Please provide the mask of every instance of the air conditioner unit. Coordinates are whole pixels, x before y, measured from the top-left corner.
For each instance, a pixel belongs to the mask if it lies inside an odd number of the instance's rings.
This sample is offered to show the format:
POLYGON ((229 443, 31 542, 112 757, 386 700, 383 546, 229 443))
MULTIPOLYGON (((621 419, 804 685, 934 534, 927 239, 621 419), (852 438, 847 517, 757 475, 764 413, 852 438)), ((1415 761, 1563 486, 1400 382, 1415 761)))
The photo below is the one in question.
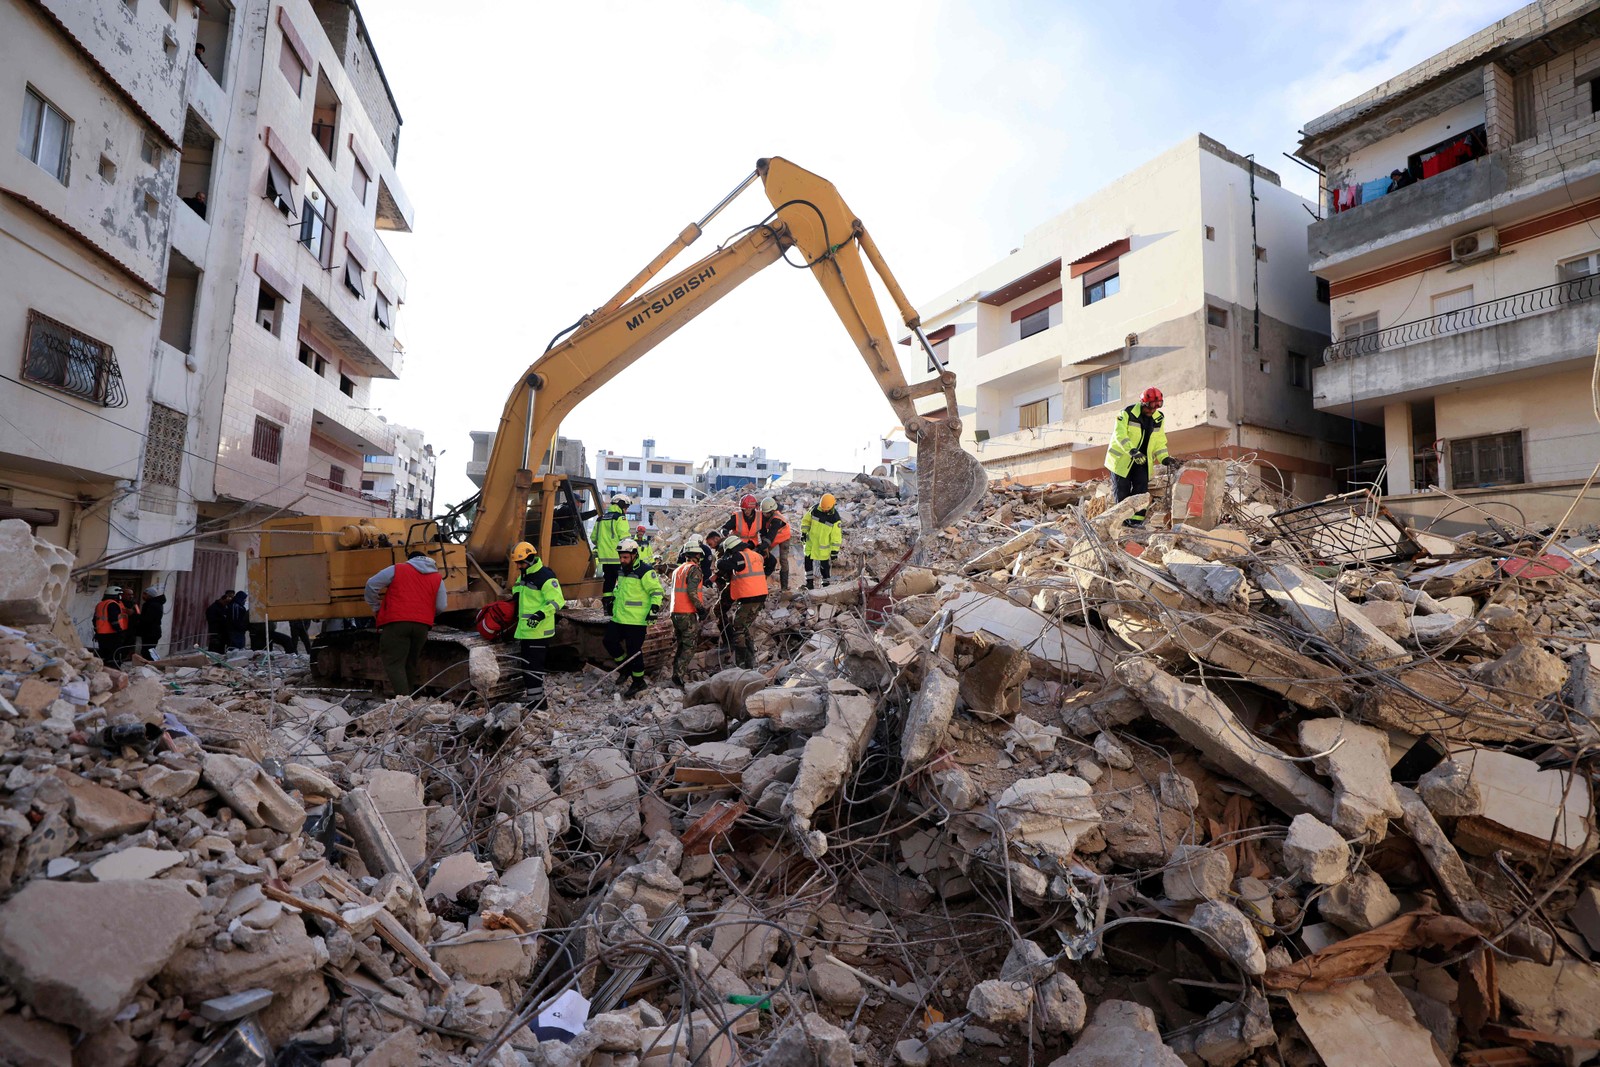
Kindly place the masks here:
POLYGON ((1490 227, 1453 239, 1451 245, 1451 260, 1456 263, 1466 263, 1497 254, 1499 250, 1498 232, 1496 228, 1490 227))

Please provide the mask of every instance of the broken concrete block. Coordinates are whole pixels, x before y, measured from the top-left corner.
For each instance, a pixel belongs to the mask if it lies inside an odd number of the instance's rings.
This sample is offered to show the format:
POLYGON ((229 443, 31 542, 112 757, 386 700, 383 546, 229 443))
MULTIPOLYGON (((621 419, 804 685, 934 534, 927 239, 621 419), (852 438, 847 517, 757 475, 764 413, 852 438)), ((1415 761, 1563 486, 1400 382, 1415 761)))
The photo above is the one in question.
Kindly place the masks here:
POLYGON ((1240 910, 1225 902, 1208 900, 1197 906, 1190 920, 1189 925, 1207 935, 1203 940, 1210 947, 1224 957, 1230 959, 1248 975, 1259 976, 1266 972, 1265 948, 1252 923, 1240 910))
POLYGON ((1519 643, 1497 659, 1473 668, 1473 673, 1478 681, 1494 690, 1501 698, 1514 704, 1530 705, 1557 692, 1566 680, 1568 671, 1561 659, 1531 641, 1519 643))
POLYGON ((1580 891, 1575 905, 1568 915, 1568 919, 1587 943, 1592 952, 1600 955, 1600 886, 1588 885, 1580 891))
POLYGON ((752 750, 741 745, 724 741, 709 741, 690 746, 680 755, 678 763, 680 767, 715 771, 730 777, 737 776, 752 759, 752 750))
POLYGON ((0 969, 16 991, 40 1016, 90 1032, 105 1027, 142 984, 160 971, 191 932, 200 912, 200 901, 181 884, 169 881, 148 880, 99 883, 31 882, 0 908, 0 969))
MULTIPOLYGON (((536 961, 536 953, 515 933, 501 930, 474 929, 453 938, 433 944, 432 950, 435 961, 451 976, 486 985, 510 979, 521 980, 529 976, 536 961)), ((536 943, 530 936, 529 945, 536 943)))
POLYGON ((1430 771, 1418 785, 1431 811, 1457 816, 1454 838, 1457 847, 1471 854, 1489 856, 1500 848, 1531 859, 1551 851, 1556 857, 1569 858, 1583 847, 1591 829, 1594 809, 1587 780, 1559 768, 1541 769, 1537 763, 1505 751, 1474 749, 1459 754, 1430 771))
POLYGON ((621 752, 611 748, 596 748, 561 765, 562 794, 571 802, 571 815, 592 847, 602 850, 610 850, 630 843, 639 835, 641 828, 638 785, 634 772, 621 752))
POLYGON ((79 831, 83 841, 90 842, 111 839, 143 829, 154 819, 156 812, 151 805, 138 801, 121 792, 65 772, 58 772, 58 776, 67 788, 71 804, 70 821, 79 831))
POLYGON ((782 811, 795 835, 813 857, 822 855, 828 846, 825 835, 812 831, 811 818, 821 805, 832 799, 853 767, 865 754, 877 722, 876 701, 846 681, 837 679, 829 683, 829 707, 827 723, 822 732, 810 738, 802 751, 800 768, 783 801, 782 811))
POLYGON ((851 972, 843 967, 828 962, 815 962, 807 969, 806 988, 817 998, 835 1008, 853 1009, 860 1001, 864 991, 861 981, 851 972))
POLYGON ((426 812, 421 781, 417 775, 404 771, 377 769, 367 773, 367 789, 374 805, 407 863, 414 869, 426 857, 426 812))
POLYGON ((1100 815, 1094 804, 1092 787, 1081 778, 1062 773, 1018 780, 1002 792, 994 801, 996 811, 1010 844, 1025 854, 1042 854, 1064 866, 1071 861, 1078 840, 1100 824, 1100 815))
POLYGON ((1301 1028, 1326 1067, 1370 1067, 1374 1064, 1403 1064, 1409 1067, 1448 1067, 1448 1061, 1392 979, 1380 976, 1363 981, 1340 984, 1325 992, 1285 994, 1301 1028))
POLYGON ((1135 764, 1126 749, 1107 733, 1102 732, 1096 736, 1093 742, 1094 749, 1101 762, 1117 770, 1132 770, 1135 764))
POLYGON ((226 1022, 239 1019, 262 1010, 271 1003, 275 995, 271 989, 258 987, 205 1000, 200 1005, 200 1015, 211 1022, 226 1022))
MULTIPOLYGON (((1501 996, 1531 1030, 1591 1040, 1600 1029, 1600 969, 1585 961, 1562 958, 1550 966, 1525 960, 1500 961, 1496 968, 1501 996)), ((1593 1059, 1592 1051, 1584 1059, 1593 1059)))
POLYGON ((1410 617, 1412 613, 1408 605, 1392 600, 1369 600, 1355 606, 1385 634, 1397 640, 1404 638, 1410 631, 1410 617))
POLYGON ((1242 613, 1248 612, 1249 604, 1249 587, 1244 573, 1237 567, 1224 563, 1210 562, 1200 556, 1174 547, 1163 554, 1162 565, 1175 583, 1191 596, 1204 603, 1242 613))
POLYGON ((1356 661, 1372 667, 1390 667, 1409 662, 1411 654, 1385 634, 1350 602, 1333 590, 1329 584, 1295 564, 1284 561, 1257 564, 1253 569, 1256 580, 1264 592, 1301 628, 1340 649, 1356 661))
POLYGON ((1189 778, 1177 772, 1162 772, 1158 780, 1158 796, 1161 804, 1191 814, 1198 806, 1199 801, 1197 788, 1189 778))
POLYGON ((782 1032, 761 1061, 764 1067, 853 1067, 854 1060, 849 1039, 844 1031, 817 1014, 808 1013, 795 1025, 791 1025, 782 1032))
POLYGON ((196 768, 178 768, 155 764, 139 774, 137 780, 140 790, 152 799, 176 799, 194 789, 200 782, 200 771, 196 768))
POLYGON ((953 811, 963 811, 972 808, 983 800, 975 783, 969 773, 960 767, 947 767, 935 772, 931 779, 942 803, 953 811))
POLYGON ((950 615, 952 628, 959 634, 982 635, 995 642, 1012 646, 1039 658, 1073 670, 1103 674, 1105 666, 1088 631, 1083 627, 1064 623, 1003 597, 979 590, 963 592, 943 606, 950 615))
POLYGON ((975 985, 970 992, 966 1003, 967 1011, 980 1020, 995 1025, 1020 1023, 1028 1018, 1034 999, 1034 992, 1031 986, 1023 983, 998 980, 986 980, 975 985))
POLYGON ((1210 1067, 1233 1067, 1247 1058, 1254 1050, 1274 1043, 1277 1036, 1272 1025, 1270 1007, 1265 997, 1255 990, 1249 989, 1243 1002, 1227 1002, 1220 1004, 1209 1013, 1202 1028, 1194 1034, 1193 1052, 1210 1067))
MULTIPOLYGON (((12 1067, 72 1067, 74 1056, 73 1040, 69 1030, 38 1018, 24 1020, 19 1014, 9 1013, 0 1016, 0 1062, 12 1067)), ((100 1063, 105 1061, 83 1058, 79 1063, 100 1063)))
POLYGON ((717 920, 711 947, 712 957, 737 975, 763 974, 782 944, 780 932, 772 925, 762 921, 764 917, 744 901, 739 902, 725 909, 717 920))
POLYGON ((914 1038, 907 1038, 897 1042, 894 1048, 895 1060, 904 1067, 928 1067, 931 1062, 931 1056, 928 1046, 921 1040, 914 1038))
POLYGON ((1035 1017, 1041 1030, 1049 1034, 1077 1034, 1084 1028, 1087 1010, 1086 999, 1076 982, 1066 974, 1057 972, 1051 974, 1036 987, 1035 1006, 1035 1017))
POLYGON ((659 859, 633 865, 625 869, 612 883, 608 904, 622 910, 633 903, 641 906, 650 920, 656 920, 681 901, 683 896, 683 883, 668 865, 659 859))
MULTIPOLYGON (((326 951, 306 934, 304 918, 295 914, 284 913, 248 950, 216 952, 209 943, 184 948, 173 955, 156 980, 156 986, 166 994, 195 999, 203 999, 255 987, 271 988, 285 995, 296 985, 307 981, 326 958, 326 951)), ((132 883, 143 885, 162 883, 132 883)))
POLYGON ((1313 762, 1318 771, 1330 776, 1335 783, 1332 825, 1349 838, 1377 843, 1386 835, 1388 820, 1400 818, 1403 813, 1391 782, 1388 738, 1384 731, 1339 719, 1315 719, 1302 722, 1299 731, 1300 745, 1310 754, 1322 754, 1313 762))
POLYGON ((1363 933, 1392 920, 1400 914, 1401 903, 1383 879, 1363 866, 1337 884, 1329 888, 1317 898, 1319 911, 1323 918, 1351 934, 1363 933))
POLYGON ((186 858, 183 853, 172 850, 162 850, 137 846, 124 849, 101 858, 90 866, 90 872, 96 880, 102 882, 149 879, 170 868, 184 863, 186 858))
POLYGON ((964 565, 962 569, 966 574, 975 575, 999 569, 1033 546, 1046 533, 1056 534, 1054 528, 1043 525, 1036 525, 1013 536, 1006 541, 982 553, 964 565))
POLYGON ((1051 1062, 1050 1067, 1183 1067, 1184 1063, 1175 1052, 1161 1041, 1153 1012, 1148 1007, 1129 1001, 1107 999, 1097 1005, 1092 1019, 1067 1054, 1051 1062))
POLYGON ((336 799, 341 796, 343 791, 340 786, 320 770, 302 763, 290 763, 284 766, 284 784, 290 789, 296 790, 307 796, 318 796, 336 799))
POLYGON ((1330 819, 1333 807, 1333 794, 1291 762, 1271 756, 1271 745, 1251 736, 1247 728, 1219 698, 1203 688, 1183 683, 1147 661, 1129 658, 1119 663, 1114 670, 1118 678, 1140 697, 1155 717, 1231 775, 1262 795, 1271 804, 1289 814, 1307 812, 1330 819))
POLYGON ((218 753, 206 755, 201 774, 207 785, 217 792, 249 827, 269 827, 282 833, 295 834, 302 828, 306 817, 304 809, 273 780, 260 765, 246 758, 218 753))
POLYGON ((1419 795, 1408 788, 1397 786, 1395 791, 1404 811, 1403 826, 1432 870, 1447 901, 1463 919, 1486 932, 1495 927, 1494 913, 1484 901, 1460 856, 1419 795))
POLYGON ((550 903, 550 890, 545 858, 541 856, 532 856, 504 870, 497 884, 486 886, 480 899, 480 911, 497 911, 514 920, 527 931, 536 932, 542 929, 547 919, 550 903))
POLYGON ((821 728, 826 722, 827 692, 819 687, 799 687, 784 686, 763 689, 749 695, 745 702, 747 714, 753 718, 763 718, 774 722, 783 729, 811 732, 821 728))
POLYGON ((935 753, 944 743, 949 725, 955 709, 960 687, 955 680, 936 667, 930 667, 920 688, 909 706, 901 739, 902 758, 909 767, 922 763, 935 753))
POLYGON ((471 853, 461 852, 443 858, 439 862, 435 871, 424 889, 424 898, 431 900, 440 894, 454 901, 461 890, 476 883, 494 879, 494 869, 490 864, 479 861, 471 853))
POLYGON ((1179 901, 1226 899, 1232 879, 1232 866, 1225 853, 1201 845, 1181 845, 1174 852, 1163 872, 1163 892, 1170 900, 1179 901))
POLYGON ((1030 673, 1031 661, 1028 653, 1012 645, 1001 642, 993 644, 979 654, 969 666, 960 673, 960 698, 976 718, 986 721, 1001 721, 1015 717, 1021 707, 1021 688, 1030 673))
POLYGON ((0 623, 16 627, 50 623, 54 620, 68 589, 75 556, 66 550, 35 537, 27 523, 19 519, 0 520, 0 623))
POLYGON ((1283 846, 1284 860, 1290 872, 1308 882, 1328 886, 1335 885, 1344 880, 1348 872, 1350 857, 1349 845, 1337 831, 1309 814, 1300 814, 1293 819, 1283 846))

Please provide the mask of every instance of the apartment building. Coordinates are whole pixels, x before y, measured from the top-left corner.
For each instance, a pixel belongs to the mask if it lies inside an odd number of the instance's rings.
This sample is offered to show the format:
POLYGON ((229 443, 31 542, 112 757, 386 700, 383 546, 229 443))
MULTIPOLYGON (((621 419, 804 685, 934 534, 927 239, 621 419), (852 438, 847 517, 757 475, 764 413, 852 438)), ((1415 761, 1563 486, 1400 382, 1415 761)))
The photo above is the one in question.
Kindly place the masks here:
MULTIPOLYGON (((558 436, 542 458, 536 474, 541 475, 554 471, 575 478, 589 478, 585 446, 581 440, 558 436)), ((471 457, 466 466, 466 474, 475 486, 482 489, 490 455, 496 435, 496 431, 470 431, 472 446, 471 457)))
POLYGON ((655 439, 643 439, 641 454, 627 455, 602 449, 598 451, 595 464, 595 477, 607 497, 620 493, 628 496, 631 502, 628 514, 631 521, 653 527, 659 522, 658 516, 674 507, 682 506, 696 497, 696 475, 694 462, 657 456, 655 439))
MULTIPOLYGON (((1254 457, 1263 476, 1305 499, 1331 491, 1349 452, 1349 435, 1342 420, 1314 411, 1311 401, 1311 371, 1327 341, 1327 311, 1307 270, 1304 234, 1310 203, 1283 188, 1275 173, 1199 133, 1028 232, 1020 248, 919 307, 925 332, 942 362, 955 372, 963 439, 993 477, 1031 484, 1099 475, 1118 411, 1152 386, 1162 389, 1171 451, 1189 457, 1254 457)), ((919 381, 933 369, 920 347, 902 349, 907 377, 919 381)), ((919 404, 925 414, 940 406, 936 396, 919 404)))
POLYGON ((436 458, 432 445, 425 442, 422 431, 397 425, 393 427, 394 452, 387 455, 365 455, 360 488, 363 496, 380 501, 388 505, 387 514, 395 517, 425 519, 434 517, 436 458))
MULTIPOLYGON (((1600 455, 1590 378, 1600 329, 1600 53, 1600 3, 1553 0, 1528 6, 1305 125, 1297 155, 1323 170, 1323 217, 1308 229, 1309 266, 1329 291, 1333 341, 1312 380, 1315 406, 1382 428, 1382 441, 1365 459, 1372 477, 1384 467, 1393 510, 1422 520, 1450 512, 1475 523, 1485 515, 1537 524, 1560 520, 1600 455)), ((1580 521, 1600 519, 1600 509, 1588 507, 1580 521)))
POLYGON ((701 491, 710 494, 732 487, 770 482, 788 471, 790 464, 770 458, 764 448, 754 446, 749 454, 711 455, 699 465, 696 481, 701 491))
POLYGON ((170 245, 179 222, 175 194, 181 176, 196 35, 206 25, 194 0, 104 4, 70 0, 0 0, 0 127, 14 149, 0 153, 0 381, 0 517, 25 519, 40 537, 72 550, 88 572, 78 579, 68 610, 85 634, 94 604, 107 584, 153 584, 189 567, 192 551, 188 542, 162 543, 191 529, 195 515, 199 393, 193 362, 165 341, 180 332, 186 269, 170 245))

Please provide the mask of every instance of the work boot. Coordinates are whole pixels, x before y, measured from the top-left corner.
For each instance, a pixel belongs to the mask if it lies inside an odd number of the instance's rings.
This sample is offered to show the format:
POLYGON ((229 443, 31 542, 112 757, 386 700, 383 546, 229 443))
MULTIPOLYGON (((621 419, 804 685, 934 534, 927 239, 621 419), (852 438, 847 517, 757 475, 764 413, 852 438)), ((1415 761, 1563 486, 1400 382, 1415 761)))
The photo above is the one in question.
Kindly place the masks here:
POLYGON ((685 688, 685 682, 679 673, 675 671, 673 674, 671 679, 674 686, 680 689, 685 688))
POLYGON ((643 676, 634 676, 627 687, 622 694, 625 698, 632 697, 644 691, 648 686, 643 676))
POLYGON ((807 576, 805 583, 805 588, 808 590, 815 590, 815 581, 813 577, 807 576))

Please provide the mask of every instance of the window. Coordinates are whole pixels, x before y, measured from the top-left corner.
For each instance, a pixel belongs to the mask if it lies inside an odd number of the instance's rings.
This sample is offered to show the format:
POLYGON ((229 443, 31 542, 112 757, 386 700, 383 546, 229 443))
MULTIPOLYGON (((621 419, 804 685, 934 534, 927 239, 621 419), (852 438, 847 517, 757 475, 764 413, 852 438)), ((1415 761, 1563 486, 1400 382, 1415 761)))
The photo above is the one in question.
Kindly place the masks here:
POLYGON ((328 366, 327 360, 302 340, 299 346, 298 359, 305 366, 311 369, 320 377, 324 376, 328 366))
POLYGON ((1271 364, 1270 360, 1264 359, 1258 360, 1258 368, 1261 373, 1266 374, 1271 374, 1271 364))
POLYGON ((659 487, 650 487, 648 491, 648 497, 654 499, 658 499, 662 497, 662 489, 659 487))
POLYGON ((1204 225, 1204 238, 1209 241, 1215 241, 1215 227, 1211 225, 1204 225))
POLYGON ((116 163, 103 153, 100 158, 99 169, 99 174, 104 182, 111 183, 115 182, 116 172, 116 163))
POLYGON ((341 372, 339 376, 339 388, 342 393, 349 397, 354 397, 356 389, 356 384, 354 380, 341 372))
POLYGON ((1590 101, 1591 112, 1600 112, 1600 78, 1591 80, 1588 84, 1590 101))
POLYGON ((1331 304, 1331 286, 1328 280, 1319 277, 1315 278, 1316 290, 1316 298, 1320 303, 1327 304, 1331 304))
POLYGON ((1228 311, 1208 304, 1206 314, 1207 325, 1213 327, 1226 328, 1228 324, 1228 311))
POLYGON ((927 372, 931 374, 938 373, 949 365, 948 338, 942 341, 930 343, 931 353, 927 362, 927 372))
POLYGON ((331 486, 336 487, 343 487, 345 483, 345 471, 343 467, 330 464, 329 471, 328 480, 331 486))
POLYGON ((1117 293, 1120 288, 1119 265, 1121 260, 1114 260, 1085 273, 1083 277, 1083 304, 1087 306, 1117 293))
POLYGON ((657 463, 652 463, 649 467, 650 473, 659 474, 664 473, 664 465, 657 463))
POLYGON ((381 290, 375 287, 375 299, 374 318, 384 330, 392 329, 392 310, 389 300, 381 290))
POLYGON ((686 495, 685 489, 681 488, 674 488, 672 491, 672 497, 675 499, 684 499, 686 495))
POLYGON ((1049 329, 1049 308, 1044 308, 1027 316, 1020 320, 1020 338, 1026 338, 1049 329))
POLYGON ((330 162, 335 160, 338 115, 340 104, 324 71, 319 68, 316 83, 316 90, 310 130, 312 137, 330 162))
POLYGON ((162 159, 162 149, 155 139, 147 134, 142 137, 140 156, 142 161, 152 166, 159 166, 162 159))
POLYGON ((1258 261, 1265 262, 1267 261, 1267 250, 1262 246, 1256 245, 1254 248, 1255 257, 1258 261))
POLYGON ((283 164, 273 155, 269 153, 266 186, 264 195, 285 217, 293 217, 293 199, 294 195, 293 182, 283 164))
POLYGON ((141 207, 143 212, 147 217, 154 218, 158 216, 160 204, 158 200, 152 195, 147 193, 143 195, 141 207))
POLYGON ((361 482, 361 487, 362 491, 373 491, 375 488, 375 479, 363 479, 361 482))
POLYGON ((768 469, 766 463, 758 463, 755 468, 759 471, 764 471, 768 469))
POLYGON ((282 427, 257 415, 255 420, 251 454, 256 459, 275 464, 281 462, 282 427))
POLYGON ((307 70, 286 31, 280 48, 279 67, 297 97, 301 95, 307 70))
POLYGON ((72 121, 63 113, 48 102, 31 87, 26 88, 21 128, 19 132, 18 151, 64 185, 68 183, 72 121))
POLYGON ((1459 489, 1520 483, 1524 481, 1522 438, 1521 430, 1504 433, 1452 440, 1450 450, 1452 488, 1459 489))
POLYGON ((347 254, 344 275, 344 286, 358 298, 365 298, 363 281, 364 269, 362 264, 347 250, 347 254))
POLYGON ((1341 340, 1350 340, 1361 336, 1378 332, 1378 315, 1374 313, 1355 319, 1347 320, 1343 325, 1341 333, 1341 340))
POLYGON ((261 327, 275 336, 281 336, 282 313, 284 302, 265 282, 259 284, 257 304, 256 320, 261 327))
POLYGON ((1049 398, 1039 400, 1019 406, 1019 429, 1033 429, 1044 425, 1049 422, 1049 398))
POLYGON ((1431 309, 1434 316, 1439 318, 1439 327, 1442 332, 1455 332, 1470 326, 1470 316, 1464 312, 1474 303, 1473 286, 1468 286, 1435 295, 1431 299, 1431 309))
POLYGON ((145 452, 140 488, 140 510, 173 515, 176 510, 177 488, 179 483, 188 417, 184 413, 160 404, 152 404, 147 429, 145 452))
POLYGON ((306 192, 304 197, 300 231, 300 241, 317 259, 325 268, 331 264, 332 236, 336 211, 317 181, 308 174, 306 180, 306 192))
POLYGON ((1207 352, 1208 360, 1213 361, 1217 361, 1220 357, 1218 347, 1214 345, 1207 345, 1207 352))
POLYGON ((356 193, 359 203, 365 205, 370 184, 370 177, 360 161, 356 160, 353 165, 352 178, 352 188, 356 193))
POLYGON ((629 461, 627 468, 630 471, 637 471, 641 468, 639 462, 635 461, 629 461))
POLYGON ((1561 262, 1558 266, 1558 278, 1562 281, 1568 281, 1575 280, 1600 273, 1600 253, 1591 253, 1583 256, 1561 262))
POLYGON ((1089 375, 1085 380, 1085 407, 1094 407, 1120 401, 1120 369, 1114 368, 1089 375))
POLYGON ((621 461, 612 459, 613 460, 607 460, 606 467, 607 471, 620 471, 622 468, 621 461))
POLYGON ((121 407, 127 403, 123 381, 111 347, 34 310, 30 310, 22 373, 24 379, 54 388, 105 407, 121 407))
POLYGON ((1291 352, 1287 357, 1288 376, 1290 386, 1297 388, 1309 388, 1310 383, 1309 368, 1309 360, 1307 356, 1291 352))

